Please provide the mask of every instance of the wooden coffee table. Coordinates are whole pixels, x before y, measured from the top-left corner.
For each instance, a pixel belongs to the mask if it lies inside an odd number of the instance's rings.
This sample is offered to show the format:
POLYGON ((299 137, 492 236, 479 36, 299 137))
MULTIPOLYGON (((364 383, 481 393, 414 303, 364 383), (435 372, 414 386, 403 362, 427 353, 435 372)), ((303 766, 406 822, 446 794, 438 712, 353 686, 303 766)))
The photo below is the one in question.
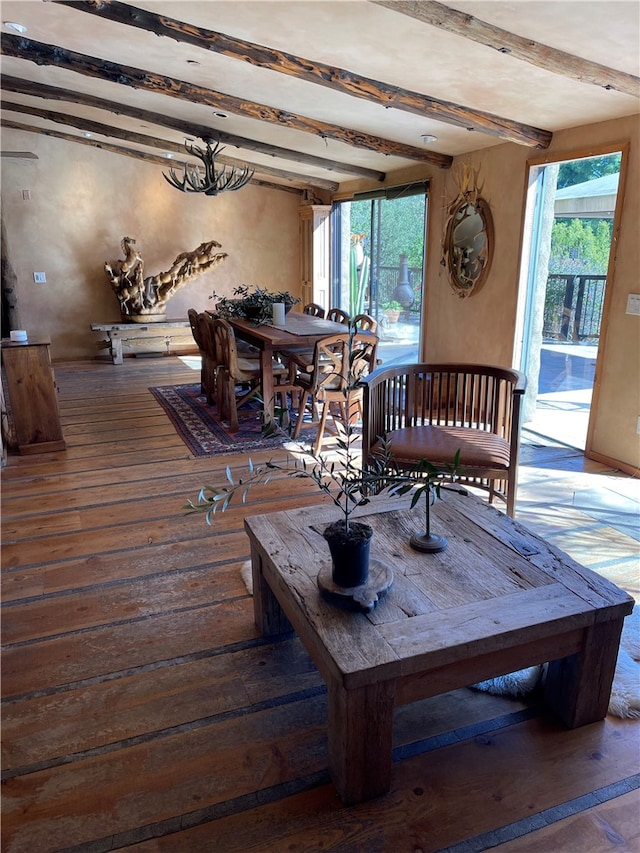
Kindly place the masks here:
POLYGON ((432 508, 432 530, 447 537, 450 546, 439 555, 414 552, 407 543, 413 533, 422 531, 424 507, 409 508, 409 499, 375 499, 356 513, 375 528, 371 556, 392 566, 396 580, 370 613, 352 611, 329 600, 318 589, 317 574, 330 558, 321 530, 337 516, 334 506, 323 506, 245 518, 245 527, 250 538, 253 569, 255 621, 262 634, 269 637, 294 629, 327 683, 329 704, 328 731, 330 770, 339 795, 349 805, 387 792, 391 783, 393 707, 438 694, 528 666, 551 660, 544 687, 547 702, 569 728, 601 720, 606 714, 624 617, 631 612, 634 600, 616 586, 582 566, 511 519, 474 496, 449 492, 432 508))

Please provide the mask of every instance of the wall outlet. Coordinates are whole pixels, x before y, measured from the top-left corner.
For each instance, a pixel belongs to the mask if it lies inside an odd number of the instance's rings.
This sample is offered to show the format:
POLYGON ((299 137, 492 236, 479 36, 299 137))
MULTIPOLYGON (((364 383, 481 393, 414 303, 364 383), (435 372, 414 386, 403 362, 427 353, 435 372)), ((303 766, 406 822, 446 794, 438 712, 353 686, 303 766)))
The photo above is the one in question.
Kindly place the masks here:
POLYGON ((639 433, 640 435, 640 415, 637 419, 636 431, 638 435, 639 433))
POLYGON ((34 282, 42 284, 42 283, 46 283, 46 276, 45 272, 34 272, 33 274, 34 282))

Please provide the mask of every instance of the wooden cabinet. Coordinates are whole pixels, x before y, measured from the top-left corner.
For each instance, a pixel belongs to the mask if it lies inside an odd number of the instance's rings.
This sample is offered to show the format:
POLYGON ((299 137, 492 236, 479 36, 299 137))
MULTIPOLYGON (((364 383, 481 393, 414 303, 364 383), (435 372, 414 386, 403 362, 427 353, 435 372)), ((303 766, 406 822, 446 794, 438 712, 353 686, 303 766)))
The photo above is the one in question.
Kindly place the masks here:
POLYGON ((21 454, 29 454, 65 450, 65 443, 60 422, 56 387, 50 357, 50 340, 42 338, 23 342, 2 341, 2 357, 6 378, 6 390, 9 400, 18 448, 21 454))
POLYGON ((327 310, 330 305, 330 205, 308 205, 299 208, 300 224, 300 274, 303 305, 312 302, 322 305, 327 310))

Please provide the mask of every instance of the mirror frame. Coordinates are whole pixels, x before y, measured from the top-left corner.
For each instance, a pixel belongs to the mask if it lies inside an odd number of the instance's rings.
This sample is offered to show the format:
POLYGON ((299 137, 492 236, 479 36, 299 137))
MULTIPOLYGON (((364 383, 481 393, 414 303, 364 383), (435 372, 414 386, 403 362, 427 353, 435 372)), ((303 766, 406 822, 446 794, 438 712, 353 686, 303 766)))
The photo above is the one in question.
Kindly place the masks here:
POLYGON ((465 298, 480 290, 487 279, 493 257, 495 240, 492 215, 489 206, 485 200, 478 196, 473 197, 469 194, 457 199, 449 209, 449 214, 446 226, 443 248, 444 252, 444 263, 447 269, 450 284, 455 293, 461 298, 465 298), (454 233, 459 224, 457 218, 459 214, 465 207, 473 207, 482 220, 482 232, 485 236, 486 248, 479 256, 481 268, 478 274, 467 284, 458 276, 456 260, 454 253, 454 233))

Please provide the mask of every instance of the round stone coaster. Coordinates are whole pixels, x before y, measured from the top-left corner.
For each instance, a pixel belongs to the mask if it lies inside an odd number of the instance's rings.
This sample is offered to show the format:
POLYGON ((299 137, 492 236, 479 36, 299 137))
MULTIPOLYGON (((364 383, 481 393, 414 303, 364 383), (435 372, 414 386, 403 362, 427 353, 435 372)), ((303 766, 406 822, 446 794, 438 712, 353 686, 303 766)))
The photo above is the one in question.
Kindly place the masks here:
POLYGON ((394 577, 393 570, 387 565, 372 557, 370 561, 369 577, 366 584, 353 587, 343 587, 335 584, 332 578, 332 567, 330 563, 323 566, 318 573, 317 580, 318 586, 322 592, 326 593, 330 596, 337 596, 342 599, 351 600, 364 612, 369 612, 375 607, 380 595, 385 592, 391 587, 394 577))

